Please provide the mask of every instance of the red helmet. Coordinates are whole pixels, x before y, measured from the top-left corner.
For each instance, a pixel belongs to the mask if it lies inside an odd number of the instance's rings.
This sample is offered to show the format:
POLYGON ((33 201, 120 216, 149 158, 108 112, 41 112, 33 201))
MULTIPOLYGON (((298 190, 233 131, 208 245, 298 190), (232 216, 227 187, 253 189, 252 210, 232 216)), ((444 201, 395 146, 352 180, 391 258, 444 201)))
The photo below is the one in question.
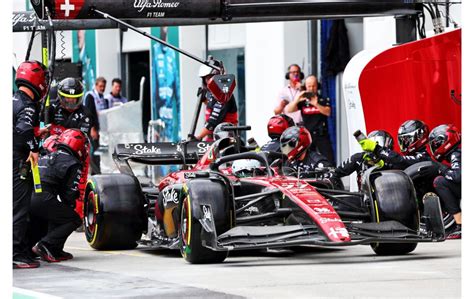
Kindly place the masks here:
POLYGON ((292 126, 283 132, 280 138, 280 146, 282 153, 286 155, 290 161, 298 158, 308 149, 312 142, 311 133, 304 127, 292 126))
POLYGON ((294 122, 292 118, 284 114, 279 114, 271 117, 267 125, 268 136, 273 139, 275 138, 279 138, 286 129, 295 125, 294 122))
POLYGON ((35 96, 35 100, 41 100, 46 94, 48 89, 49 73, 45 66, 41 63, 37 61, 26 61, 21 63, 17 70, 16 74, 15 83, 18 87, 25 86, 32 90, 35 96))
POLYGON ((49 153, 54 152, 56 151, 56 147, 58 143, 58 141, 59 135, 50 135, 48 138, 47 137, 43 143, 42 147, 48 151, 49 153))
POLYGON ((428 142, 428 138, 429 130, 427 126, 423 121, 417 120, 408 120, 401 125, 398 131, 398 139, 400 151, 405 154, 409 154, 418 151, 424 147, 428 142))
POLYGON ((429 146, 432 153, 436 160, 440 161, 461 143, 461 137, 458 129, 454 125, 450 124, 444 124, 436 127, 430 132, 429 137, 429 146))
POLYGON ((58 142, 58 146, 62 145, 66 146, 74 152, 80 160, 84 161, 86 159, 88 152, 88 142, 86 136, 80 130, 76 129, 67 129, 60 135, 57 141, 58 142))

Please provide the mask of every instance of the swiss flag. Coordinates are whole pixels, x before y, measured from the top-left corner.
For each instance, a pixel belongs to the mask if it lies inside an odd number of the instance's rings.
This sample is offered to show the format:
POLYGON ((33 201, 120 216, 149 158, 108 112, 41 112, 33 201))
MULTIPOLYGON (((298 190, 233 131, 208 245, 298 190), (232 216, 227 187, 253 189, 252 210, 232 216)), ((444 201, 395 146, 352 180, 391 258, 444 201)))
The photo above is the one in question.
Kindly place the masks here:
POLYGON ((55 17, 58 19, 75 19, 79 13, 84 4, 84 0, 56 0, 55 3, 55 17))

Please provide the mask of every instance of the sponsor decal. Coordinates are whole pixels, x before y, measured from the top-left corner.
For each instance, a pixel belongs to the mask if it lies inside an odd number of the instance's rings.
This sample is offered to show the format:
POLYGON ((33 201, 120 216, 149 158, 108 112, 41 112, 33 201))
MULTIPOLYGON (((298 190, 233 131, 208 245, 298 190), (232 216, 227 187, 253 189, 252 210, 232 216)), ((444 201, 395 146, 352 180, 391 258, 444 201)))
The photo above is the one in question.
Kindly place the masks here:
POLYGON ((209 207, 205 205, 203 205, 202 208, 204 219, 211 221, 211 211, 210 207, 209 207))
POLYGON ((346 228, 335 228, 331 227, 329 232, 328 234, 329 236, 337 238, 339 236, 345 238, 349 237, 349 234, 346 228))
POLYGON ((180 5, 180 1, 174 1, 154 0, 135 0, 133 5, 137 10, 137 12, 141 12, 145 9, 168 8, 176 8, 180 5))
POLYGON ((320 218, 320 223, 323 224, 331 222, 342 222, 342 220, 338 218, 320 218))
POLYGON ((322 207, 324 208, 313 208, 313 210, 319 214, 332 213, 333 213, 330 209, 326 208, 322 207))
POLYGON ((58 0, 60 1, 55 1, 55 13, 56 17, 61 18, 68 19, 72 19, 76 18, 84 4, 84 0, 58 0))
POLYGON ((163 205, 166 207, 169 203, 173 203, 178 204, 178 194, 176 190, 171 188, 169 189, 165 189, 163 192, 163 205))
POLYGON ((146 154, 161 154, 161 149, 155 146, 148 147, 147 145, 139 144, 131 145, 129 144, 124 146, 127 148, 133 147, 134 152, 132 153, 137 155, 146 154))
POLYGON ((199 142, 197 145, 199 155, 200 154, 204 154, 208 149, 210 145, 207 143, 203 142, 199 142))

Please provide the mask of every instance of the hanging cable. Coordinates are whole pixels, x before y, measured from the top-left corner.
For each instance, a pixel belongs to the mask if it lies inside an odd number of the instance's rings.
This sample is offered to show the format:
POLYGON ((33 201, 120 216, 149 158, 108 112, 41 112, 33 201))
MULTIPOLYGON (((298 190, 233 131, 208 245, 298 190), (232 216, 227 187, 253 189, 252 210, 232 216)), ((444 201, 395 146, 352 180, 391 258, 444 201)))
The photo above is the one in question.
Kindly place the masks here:
POLYGON ((36 16, 35 19, 34 23, 33 28, 29 42, 26 54, 25 61, 28 61, 29 59, 32 47, 36 32, 37 18, 36 16))

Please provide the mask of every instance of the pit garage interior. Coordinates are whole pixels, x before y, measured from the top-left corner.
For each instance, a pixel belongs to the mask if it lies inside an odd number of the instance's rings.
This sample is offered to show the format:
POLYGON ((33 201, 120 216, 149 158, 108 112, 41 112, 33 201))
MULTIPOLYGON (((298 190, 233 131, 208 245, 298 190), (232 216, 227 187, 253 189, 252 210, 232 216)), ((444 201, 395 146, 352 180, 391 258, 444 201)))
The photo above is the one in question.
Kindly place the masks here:
MULTIPOLYGON (((242 140, 253 138, 259 146, 268 143, 267 122, 273 115, 279 92, 289 82, 284 78, 290 64, 299 64, 304 75, 317 75, 320 96, 330 99, 331 115, 328 119, 331 144, 337 166, 361 148, 352 134, 357 130, 368 133, 376 129, 385 129, 394 136, 395 149, 399 151, 396 138, 399 125, 408 118, 421 118, 432 128, 443 123, 454 123, 461 131, 461 35, 464 39, 465 4, 460 1, 437 1, 440 17, 434 23, 427 8, 422 8, 425 22, 408 4, 419 5, 432 1, 288 1, 203 1, 203 6, 215 2, 255 5, 255 12, 248 15, 208 17, 189 11, 170 17, 150 8, 154 4, 187 2, 183 1, 122 1, 125 7, 114 7, 112 0, 55 0, 50 2, 61 10, 69 5, 95 7, 134 26, 144 33, 163 40, 205 61, 210 55, 223 62, 227 73, 236 75, 234 94, 237 104, 239 126, 251 126, 251 130, 242 131, 242 140), (347 59, 336 73, 328 71, 328 63, 343 50, 347 59), (259 10, 264 5, 290 7, 295 2, 287 15, 277 9, 259 10), (299 15, 298 4, 307 5, 309 10, 299 15), (310 8, 312 4, 322 6, 322 12, 310 8)), ((304 298, 423 297, 461 298, 461 240, 421 244, 416 253, 400 257, 373 257, 365 247, 342 248, 264 249, 233 253, 223 264, 190 266, 179 258, 179 252, 147 248, 141 245, 135 250, 97 251, 89 247, 82 232, 74 232, 64 247, 76 257, 69 263, 42 263, 39 269, 13 272, 13 291, 7 295, 16 298, 51 298, 108 297, 129 298, 284 298, 300 296, 304 298), (364 278, 355 278, 351 271, 359 271, 364 278), (383 274, 392 271, 393 277, 383 274), (374 281, 372 290, 369 281, 374 281)), ((76 20, 61 19, 37 20, 34 5, 42 1, 12 0, 13 74, 29 52, 29 58, 43 62, 47 28, 53 24, 55 37, 55 71, 53 78, 59 81, 68 76, 81 79, 87 91, 92 90, 96 78, 102 76, 108 81, 104 95, 110 93, 113 77, 122 79, 122 94, 129 102, 100 115, 101 128, 100 167, 102 173, 120 173, 111 156, 118 144, 137 143, 178 142, 188 138, 205 125, 205 107, 200 108, 200 114, 196 118, 197 93, 202 81, 198 74, 202 64, 195 60, 109 19, 81 17, 76 20), (160 103, 170 99, 174 102, 164 110, 160 103)), ((158 184, 167 173, 178 170, 178 166, 154 166, 130 163, 140 183, 158 184)), ((346 192, 359 192, 357 175, 341 178, 346 192)), ((199 1, 187 1, 196 9, 199 1)))

